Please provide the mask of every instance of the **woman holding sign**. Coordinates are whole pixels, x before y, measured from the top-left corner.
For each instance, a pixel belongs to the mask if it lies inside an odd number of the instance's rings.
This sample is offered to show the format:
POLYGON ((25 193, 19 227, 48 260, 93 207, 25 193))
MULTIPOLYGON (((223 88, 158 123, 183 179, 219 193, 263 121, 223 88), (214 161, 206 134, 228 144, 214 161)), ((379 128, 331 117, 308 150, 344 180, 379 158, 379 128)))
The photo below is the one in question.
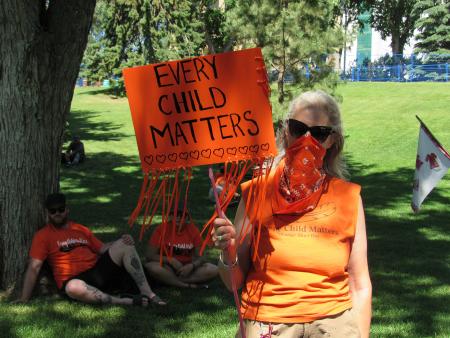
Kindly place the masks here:
POLYGON ((238 287, 242 287, 241 312, 245 322, 246 337, 348 337, 369 337, 371 315, 371 283, 368 268, 366 230, 363 207, 360 195, 360 187, 343 179, 345 170, 341 155, 344 141, 339 108, 333 98, 321 91, 303 93, 291 103, 288 115, 278 136, 283 151, 279 161, 263 180, 254 180, 242 184, 242 198, 233 224, 226 218, 215 219, 212 238, 216 246, 222 249, 219 265, 220 274, 227 287, 231 290, 231 275, 238 287), (265 199, 261 201, 252 201, 252 192, 258 184, 265 184, 265 199), (248 228, 249 219, 254 229, 248 231, 240 231, 248 228))

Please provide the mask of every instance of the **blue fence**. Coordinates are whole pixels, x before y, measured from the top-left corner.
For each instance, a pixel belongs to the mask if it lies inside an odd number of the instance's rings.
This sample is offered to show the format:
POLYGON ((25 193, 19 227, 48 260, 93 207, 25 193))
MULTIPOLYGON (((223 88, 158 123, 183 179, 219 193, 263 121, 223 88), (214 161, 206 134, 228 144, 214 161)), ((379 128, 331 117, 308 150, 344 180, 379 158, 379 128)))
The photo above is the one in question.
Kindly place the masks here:
POLYGON ((449 82, 450 55, 446 54, 423 54, 418 56, 413 54, 408 56, 400 55, 384 55, 374 62, 370 62, 367 60, 361 64, 355 65, 341 74, 341 78, 350 81, 378 81, 411 82, 428 81, 449 82))
POLYGON ((432 81, 449 82, 449 63, 443 64, 408 65, 403 64, 388 66, 361 66, 353 67, 345 74, 341 74, 341 78, 350 81, 382 81, 407 82, 432 81))

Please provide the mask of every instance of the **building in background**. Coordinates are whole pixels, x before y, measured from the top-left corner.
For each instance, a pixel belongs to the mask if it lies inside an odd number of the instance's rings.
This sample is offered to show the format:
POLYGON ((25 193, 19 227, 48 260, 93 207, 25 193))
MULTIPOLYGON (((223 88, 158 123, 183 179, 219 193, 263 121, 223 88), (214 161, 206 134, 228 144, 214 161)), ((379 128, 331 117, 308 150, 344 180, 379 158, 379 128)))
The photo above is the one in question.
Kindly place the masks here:
MULTIPOLYGON (((370 14, 367 12, 360 15, 360 19, 364 22, 364 28, 360 29, 355 39, 347 45, 346 49, 342 51, 340 67, 341 71, 348 70, 352 67, 363 65, 364 61, 367 60, 373 62, 387 54, 391 55, 392 53, 390 38, 386 40, 382 39, 380 33, 370 26, 369 18, 370 14)), ((406 44, 402 55, 410 55, 413 53, 413 49, 415 42, 414 38, 411 38, 408 44, 406 44)), ((355 24, 349 27, 349 36, 355 28, 355 24)))

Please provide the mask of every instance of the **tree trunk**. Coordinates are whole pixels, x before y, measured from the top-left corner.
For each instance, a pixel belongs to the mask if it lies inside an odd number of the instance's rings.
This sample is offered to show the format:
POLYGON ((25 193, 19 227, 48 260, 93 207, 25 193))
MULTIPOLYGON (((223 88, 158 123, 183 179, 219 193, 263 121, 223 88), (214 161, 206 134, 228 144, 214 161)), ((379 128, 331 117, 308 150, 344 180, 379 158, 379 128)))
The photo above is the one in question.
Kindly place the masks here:
POLYGON ((393 56, 396 57, 396 54, 402 54, 403 50, 403 45, 401 50, 400 48, 400 32, 393 32, 392 34, 392 38, 391 45, 393 56))
POLYGON ((285 72, 284 71, 278 73, 277 85, 278 91, 278 101, 280 104, 284 102, 285 95, 284 90, 284 76, 285 72))
POLYGON ((95 0, 54 0, 46 1, 2 0, 0 7, 0 202, 0 288, 5 289, 19 285, 14 282, 20 282, 26 265, 29 248, 34 233, 44 222, 43 202, 48 193, 56 191, 58 186, 61 146, 65 122, 69 111, 81 59, 85 48, 95 6, 95 0))

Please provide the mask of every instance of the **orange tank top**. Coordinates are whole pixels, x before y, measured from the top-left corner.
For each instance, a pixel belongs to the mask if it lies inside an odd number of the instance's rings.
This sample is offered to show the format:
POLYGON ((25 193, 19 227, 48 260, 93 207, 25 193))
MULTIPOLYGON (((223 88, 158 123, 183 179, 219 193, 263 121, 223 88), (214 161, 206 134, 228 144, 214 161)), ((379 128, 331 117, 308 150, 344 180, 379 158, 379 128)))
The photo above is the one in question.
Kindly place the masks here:
MULTIPOLYGON (((352 307, 349 288, 347 267, 355 231, 359 201, 360 186, 337 178, 328 179, 316 209, 299 217, 287 215, 272 216, 271 193, 274 188, 272 173, 268 181, 268 193, 263 208, 261 237, 258 248, 258 257, 250 267, 242 294, 241 309, 244 318, 259 321, 279 323, 300 323, 309 322, 341 312, 352 307)), ((250 183, 242 184, 243 196, 246 200, 250 183)))

